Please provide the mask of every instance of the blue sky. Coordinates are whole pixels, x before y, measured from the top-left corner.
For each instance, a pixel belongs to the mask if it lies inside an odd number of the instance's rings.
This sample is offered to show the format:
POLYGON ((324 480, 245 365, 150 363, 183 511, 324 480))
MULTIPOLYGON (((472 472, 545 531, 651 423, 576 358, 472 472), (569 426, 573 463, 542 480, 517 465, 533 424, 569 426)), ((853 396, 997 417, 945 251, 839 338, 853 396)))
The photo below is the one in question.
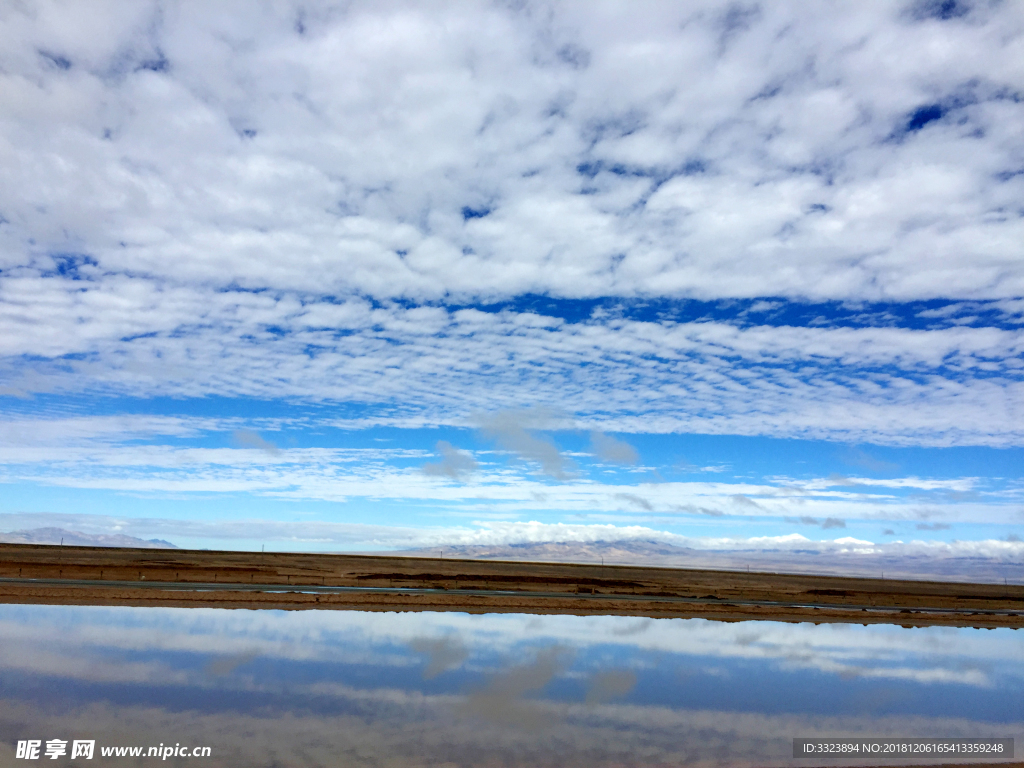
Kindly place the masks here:
POLYGON ((694 546, 799 548, 808 539, 841 549, 1023 556, 1024 332, 1024 12, 1011 3, 670 4, 395 4, 184 7, 176 4, 20 5, 0 17, 0 530, 55 525, 96 533, 117 531, 197 546, 346 550, 550 540, 648 538, 694 546))

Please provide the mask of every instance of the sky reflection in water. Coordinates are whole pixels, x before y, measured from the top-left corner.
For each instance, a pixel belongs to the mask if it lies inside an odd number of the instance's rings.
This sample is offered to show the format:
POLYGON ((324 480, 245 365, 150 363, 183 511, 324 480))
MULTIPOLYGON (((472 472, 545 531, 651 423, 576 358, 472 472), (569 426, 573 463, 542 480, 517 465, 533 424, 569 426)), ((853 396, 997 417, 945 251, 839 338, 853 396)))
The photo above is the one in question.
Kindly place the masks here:
POLYGON ((216 764, 300 766, 375 765, 788 765, 794 736, 1012 736, 1024 750, 1024 632, 969 629, 660 620, 614 617, 250 611, 17 606, 0 606, 0 765, 13 764, 17 739, 95 738, 98 745, 198 744, 212 746, 216 764))

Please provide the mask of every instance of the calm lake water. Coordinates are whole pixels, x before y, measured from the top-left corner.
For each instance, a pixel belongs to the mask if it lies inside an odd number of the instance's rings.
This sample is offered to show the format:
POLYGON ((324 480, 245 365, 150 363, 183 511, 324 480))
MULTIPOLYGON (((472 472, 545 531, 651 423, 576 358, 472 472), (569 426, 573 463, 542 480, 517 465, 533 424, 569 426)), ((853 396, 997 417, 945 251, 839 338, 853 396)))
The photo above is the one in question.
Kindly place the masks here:
POLYGON ((1024 748, 1024 631, 939 628, 905 629, 895 626, 824 625, 637 618, 416 613, 298 612, 0 605, 0 766, 70 764, 67 758, 15 759, 17 740, 96 740, 96 757, 75 765, 385 766, 866 765, 871 761, 793 760, 793 737, 837 736, 924 737, 1014 737, 1019 758, 1024 748), (211 746, 212 759, 102 758, 100 747, 161 745, 211 746))

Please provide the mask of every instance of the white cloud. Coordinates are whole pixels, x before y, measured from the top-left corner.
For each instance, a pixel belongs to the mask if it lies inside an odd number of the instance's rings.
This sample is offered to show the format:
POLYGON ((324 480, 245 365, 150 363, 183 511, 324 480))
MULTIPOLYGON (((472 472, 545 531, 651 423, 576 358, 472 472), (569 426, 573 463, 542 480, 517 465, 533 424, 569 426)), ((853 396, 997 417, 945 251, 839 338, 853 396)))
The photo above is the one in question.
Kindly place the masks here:
MULTIPOLYGON (((888 328, 741 328, 722 322, 659 323, 617 319, 572 323, 528 313, 388 307, 374 309, 362 302, 301 304, 250 294, 218 294, 207 314, 197 316, 191 326, 123 342, 115 338, 53 351, 83 356, 83 360, 7 364, 14 385, 34 388, 113 390, 136 395, 290 397, 358 402, 374 406, 371 422, 396 426, 461 425, 497 418, 494 413, 533 404, 537 413, 572 408, 576 417, 545 425, 625 432, 703 432, 804 437, 902 444, 1019 446, 1024 438, 1015 415, 1024 399, 1018 359, 1024 348, 1022 332, 960 327, 929 331, 888 328), (33 370, 34 384, 19 383, 17 371, 33 370)), ((59 325, 45 320, 41 304, 36 321, 12 327, 22 350, 51 347, 63 336, 59 325)), ((547 468, 557 472, 554 453, 547 468)))
POLYGON ((778 481, 802 488, 808 492, 833 487, 871 487, 901 489, 908 488, 935 491, 969 492, 977 487, 979 478, 964 477, 945 479, 927 479, 916 477, 890 478, 881 479, 837 475, 824 479, 802 481, 789 478, 777 478, 778 481))
POLYGON ((621 7, 530 6, 363 6, 326 14, 298 33, 293 12, 283 6, 257 12, 187 13, 138 4, 128 15, 110 5, 84 20, 42 1, 9 11, 0 24, 4 70, 3 189, 7 266, 46 267, 46 251, 89 253, 99 264, 84 272, 123 284, 118 294, 129 298, 144 275, 169 283, 430 298, 550 292, 565 295, 811 296, 844 299, 961 295, 1007 298, 1021 295, 1024 279, 1016 267, 1022 223, 1012 210, 1022 179, 997 174, 1019 170, 1020 103, 1004 96, 1020 83, 1024 17, 1014 4, 974 9, 970 17, 947 23, 913 21, 893 5, 849 5, 823 10, 773 5, 723 37, 726 10, 717 5, 621 7), (917 109, 938 104, 938 118, 903 136, 917 109))
MULTIPOLYGON (((85 446, 109 448, 113 444, 157 438, 193 438, 209 430, 226 429, 232 421, 204 418, 154 415, 121 414, 110 416, 84 416, 60 414, 34 414, 32 415, 13 415, 0 421, 0 437, 5 448, 34 449, 75 448, 85 446)), ((9 457, 16 457, 18 452, 12 452, 9 457)))
MULTIPOLYGON (((146 494, 243 491, 286 500, 419 499, 470 514, 533 515, 541 492, 553 508, 636 519, 650 514, 742 514, 824 520, 917 519, 899 494, 912 488, 938 496, 981 492, 974 478, 810 481, 799 511, 778 484, 664 484, 659 488, 587 483, 545 430, 590 431, 592 453, 607 463, 636 464, 639 454, 622 435, 645 433, 735 434, 916 446, 1024 446, 1022 150, 1024 11, 1014 4, 979 5, 944 23, 889 3, 762 7, 744 17, 717 3, 580 6, 544 3, 425 6, 410 2, 323 8, 302 18, 288 5, 189 10, 153 4, 96 4, 87 11, 41 0, 0 12, 0 396, 23 398, 0 426, 1 480, 146 494), (313 402, 305 426, 475 427, 547 479, 523 477, 522 468, 437 442, 440 462, 419 451, 377 453, 281 447, 269 437, 285 420, 74 414, 82 400, 109 397, 313 402), (651 299, 724 301, 757 299, 732 311, 683 322, 639 307, 651 299), (249 450, 159 447, 147 443, 215 433, 249 450), (791 316, 842 304, 864 327, 791 316), (558 313, 544 300, 600 298, 594 311, 558 313), (32 395, 82 396, 78 404, 39 405, 32 395), (941 308, 899 303, 935 298, 955 302, 941 308)), ((1004 494, 987 505, 965 496, 942 520, 1006 521, 1015 513, 1004 494)))
MULTIPOLYGON (((355 448, 289 447, 285 451, 268 442, 240 447, 188 447, 154 444, 154 439, 225 439, 238 433, 239 420, 121 418, 17 419, 0 423, 0 480, 64 488, 103 490, 155 500, 213 493, 247 493, 265 500, 415 504, 449 516, 521 519, 526 516, 584 514, 597 521, 687 524, 696 516, 737 516, 760 520, 805 519, 834 529, 849 520, 934 521, 946 527, 958 523, 1019 525, 1020 490, 1015 484, 976 478, 836 478, 803 480, 777 476, 757 483, 745 479, 637 482, 606 477, 600 463, 576 465, 576 476, 538 477, 530 463, 507 462, 501 451, 461 451, 443 440, 438 443, 441 461, 433 461, 428 450, 393 447, 355 448)), ((268 419, 260 425, 265 431, 305 426, 305 420, 268 419)), ((559 457, 555 443, 526 435, 559 457)))
MULTIPOLYGON (((977 8, 950 23, 917 19, 894 6, 853 4, 822 10, 773 5, 731 28, 720 5, 576 6, 360 6, 311 17, 301 34, 290 9, 209 13, 103 6, 84 18, 42 1, 9 10, 0 21, 0 174, 0 371, 10 394, 70 390, 140 395, 290 397, 404 405, 379 422, 464 423, 473 413, 570 403, 584 428, 606 431, 721 432, 921 444, 1020 445, 1021 335, 992 328, 741 328, 725 323, 645 323, 608 318, 572 323, 540 314, 389 306, 391 297, 464 303, 533 293, 567 297, 757 297, 886 301, 949 296, 996 299, 1011 314, 1024 288, 1019 258, 1024 222, 1014 211, 1021 192, 1020 101, 1008 97, 1023 77, 1024 15, 1014 4, 977 8), (918 109, 931 105, 937 118, 907 133, 918 109)), ((568 471, 555 453, 520 436, 519 445, 555 477, 568 471)))
POLYGON ((545 523, 534 521, 515 522, 478 520, 469 526, 410 527, 315 521, 284 521, 248 519, 206 521, 47 513, 20 514, 0 512, 0 526, 13 529, 51 525, 93 533, 115 532, 130 535, 173 539, 234 541, 236 546, 251 547, 253 542, 299 545, 315 544, 349 551, 366 548, 405 549, 450 546, 500 546, 531 543, 558 542, 596 543, 605 542, 651 541, 700 550, 732 552, 755 552, 796 553, 812 549, 822 555, 873 555, 888 558, 925 558, 933 560, 971 558, 1016 564, 1024 555, 1024 542, 987 539, 949 542, 922 540, 877 543, 852 537, 812 540, 798 533, 756 537, 685 536, 640 525, 545 523))

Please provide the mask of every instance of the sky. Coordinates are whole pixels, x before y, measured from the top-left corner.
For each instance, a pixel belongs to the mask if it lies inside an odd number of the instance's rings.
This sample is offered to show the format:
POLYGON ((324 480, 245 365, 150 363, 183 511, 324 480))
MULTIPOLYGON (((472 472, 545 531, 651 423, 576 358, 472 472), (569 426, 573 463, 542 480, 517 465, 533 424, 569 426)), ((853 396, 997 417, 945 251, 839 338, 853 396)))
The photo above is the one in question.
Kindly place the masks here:
POLYGON ((1010 2, 660 3, 55 3, 22 1, 0 8, 0 531, 46 526, 164 538, 186 547, 347 551, 540 541, 650 540, 707 548, 798 548, 1024 558, 1024 7, 1010 2))

